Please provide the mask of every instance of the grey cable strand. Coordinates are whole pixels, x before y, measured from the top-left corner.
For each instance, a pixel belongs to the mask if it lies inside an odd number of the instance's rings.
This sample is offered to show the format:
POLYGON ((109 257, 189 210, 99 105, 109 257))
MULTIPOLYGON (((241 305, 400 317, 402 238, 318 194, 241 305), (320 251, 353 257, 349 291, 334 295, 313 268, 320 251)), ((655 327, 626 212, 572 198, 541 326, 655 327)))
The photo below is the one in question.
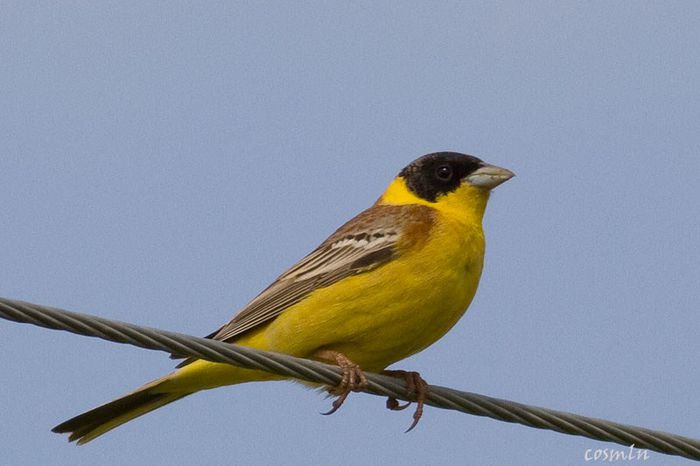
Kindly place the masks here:
MULTIPOLYGON (((271 372, 280 375, 331 386, 337 385, 341 379, 341 373, 338 367, 313 361, 192 336, 145 327, 0 297, 0 317, 8 320, 40 326, 137 346, 143 348, 162 351, 271 372)), ((700 461, 700 440, 648 429, 523 404, 473 393, 459 391, 439 386, 429 386, 426 404, 499 420, 608 442, 680 456, 700 461)), ((366 392, 377 395, 412 401, 407 397, 405 383, 397 378, 367 373, 369 384, 366 392)))

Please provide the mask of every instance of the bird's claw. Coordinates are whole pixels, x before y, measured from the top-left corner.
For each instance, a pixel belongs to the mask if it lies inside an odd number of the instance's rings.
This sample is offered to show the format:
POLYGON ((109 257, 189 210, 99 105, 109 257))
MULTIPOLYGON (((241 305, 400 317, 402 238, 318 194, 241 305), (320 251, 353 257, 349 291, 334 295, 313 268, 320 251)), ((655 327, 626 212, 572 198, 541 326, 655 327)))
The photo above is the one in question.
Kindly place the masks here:
POLYGON ((333 358, 337 364, 342 370, 342 378, 340 383, 335 387, 331 387, 327 392, 338 397, 333 401, 331 410, 320 414, 327 415, 335 413, 342 405, 350 393, 364 390, 368 385, 368 381, 364 373, 359 366, 353 362, 343 354, 336 352, 326 351, 318 355, 324 359, 333 358))
POLYGON ((329 411, 321 413, 323 415, 330 415, 334 413, 341 407, 345 400, 348 396, 351 390, 347 390, 347 391, 341 394, 333 401, 331 409, 329 411))
MULTIPOLYGON (((416 406, 413 416, 413 422, 405 432, 410 432, 418 423, 422 416, 424 408, 424 404, 428 391, 427 389, 428 385, 417 372, 397 370, 382 371, 382 374, 399 378, 403 378, 406 384, 406 392, 407 396, 415 398, 416 406)), ((409 406, 411 402, 408 402, 404 405, 400 405, 396 398, 388 397, 386 405, 389 410, 402 410, 409 406)))
POLYGON ((408 407, 411 403, 410 401, 405 403, 404 405, 401 405, 397 399, 393 397, 388 397, 386 403, 387 410, 388 409, 394 411, 399 411, 403 410, 408 407))

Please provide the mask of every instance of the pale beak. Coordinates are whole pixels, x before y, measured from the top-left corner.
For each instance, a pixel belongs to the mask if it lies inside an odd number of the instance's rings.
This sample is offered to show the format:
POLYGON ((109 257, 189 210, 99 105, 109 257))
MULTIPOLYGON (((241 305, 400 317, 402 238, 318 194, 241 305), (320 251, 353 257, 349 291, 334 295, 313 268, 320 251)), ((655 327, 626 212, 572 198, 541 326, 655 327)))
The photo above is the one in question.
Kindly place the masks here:
POLYGON ((492 165, 484 165, 473 172, 464 178, 466 182, 473 186, 490 190, 507 181, 516 175, 510 170, 492 165))

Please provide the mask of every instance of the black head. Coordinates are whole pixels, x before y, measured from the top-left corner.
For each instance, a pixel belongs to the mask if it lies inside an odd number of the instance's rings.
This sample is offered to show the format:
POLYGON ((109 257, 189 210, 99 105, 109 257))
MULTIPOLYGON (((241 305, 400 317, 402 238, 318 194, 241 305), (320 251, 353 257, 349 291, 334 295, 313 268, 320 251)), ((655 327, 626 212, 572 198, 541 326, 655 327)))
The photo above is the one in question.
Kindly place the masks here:
POLYGON ((462 182, 463 178, 480 168, 487 165, 477 157, 453 152, 438 152, 425 155, 417 159, 407 166, 398 175, 404 178, 407 186, 416 195, 430 202, 435 202, 439 196, 456 190, 462 182))

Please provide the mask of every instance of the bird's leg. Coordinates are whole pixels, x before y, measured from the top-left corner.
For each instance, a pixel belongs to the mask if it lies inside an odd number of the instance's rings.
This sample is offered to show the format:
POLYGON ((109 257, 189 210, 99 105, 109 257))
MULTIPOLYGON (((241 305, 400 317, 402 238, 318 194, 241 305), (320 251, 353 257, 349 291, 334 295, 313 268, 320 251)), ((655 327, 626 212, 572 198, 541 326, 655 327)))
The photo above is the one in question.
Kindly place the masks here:
MULTIPOLYGON (((413 422, 406 432, 411 431, 417 424, 423 415, 424 404, 428 391, 428 384, 422 378, 418 372, 405 371, 401 370, 384 370, 381 374, 393 377, 405 379, 407 395, 415 397, 417 406, 413 416, 413 422)), ((388 397, 386 405, 389 410, 402 410, 409 406, 411 402, 408 402, 404 405, 400 405, 396 398, 388 397)))
POLYGON ((332 414, 338 410, 351 392, 364 390, 368 384, 368 380, 360 367, 343 354, 339 352, 328 350, 320 350, 313 354, 316 358, 336 363, 342 370, 343 375, 339 385, 328 390, 330 394, 338 396, 333 403, 330 411, 321 414, 328 415, 332 414))

